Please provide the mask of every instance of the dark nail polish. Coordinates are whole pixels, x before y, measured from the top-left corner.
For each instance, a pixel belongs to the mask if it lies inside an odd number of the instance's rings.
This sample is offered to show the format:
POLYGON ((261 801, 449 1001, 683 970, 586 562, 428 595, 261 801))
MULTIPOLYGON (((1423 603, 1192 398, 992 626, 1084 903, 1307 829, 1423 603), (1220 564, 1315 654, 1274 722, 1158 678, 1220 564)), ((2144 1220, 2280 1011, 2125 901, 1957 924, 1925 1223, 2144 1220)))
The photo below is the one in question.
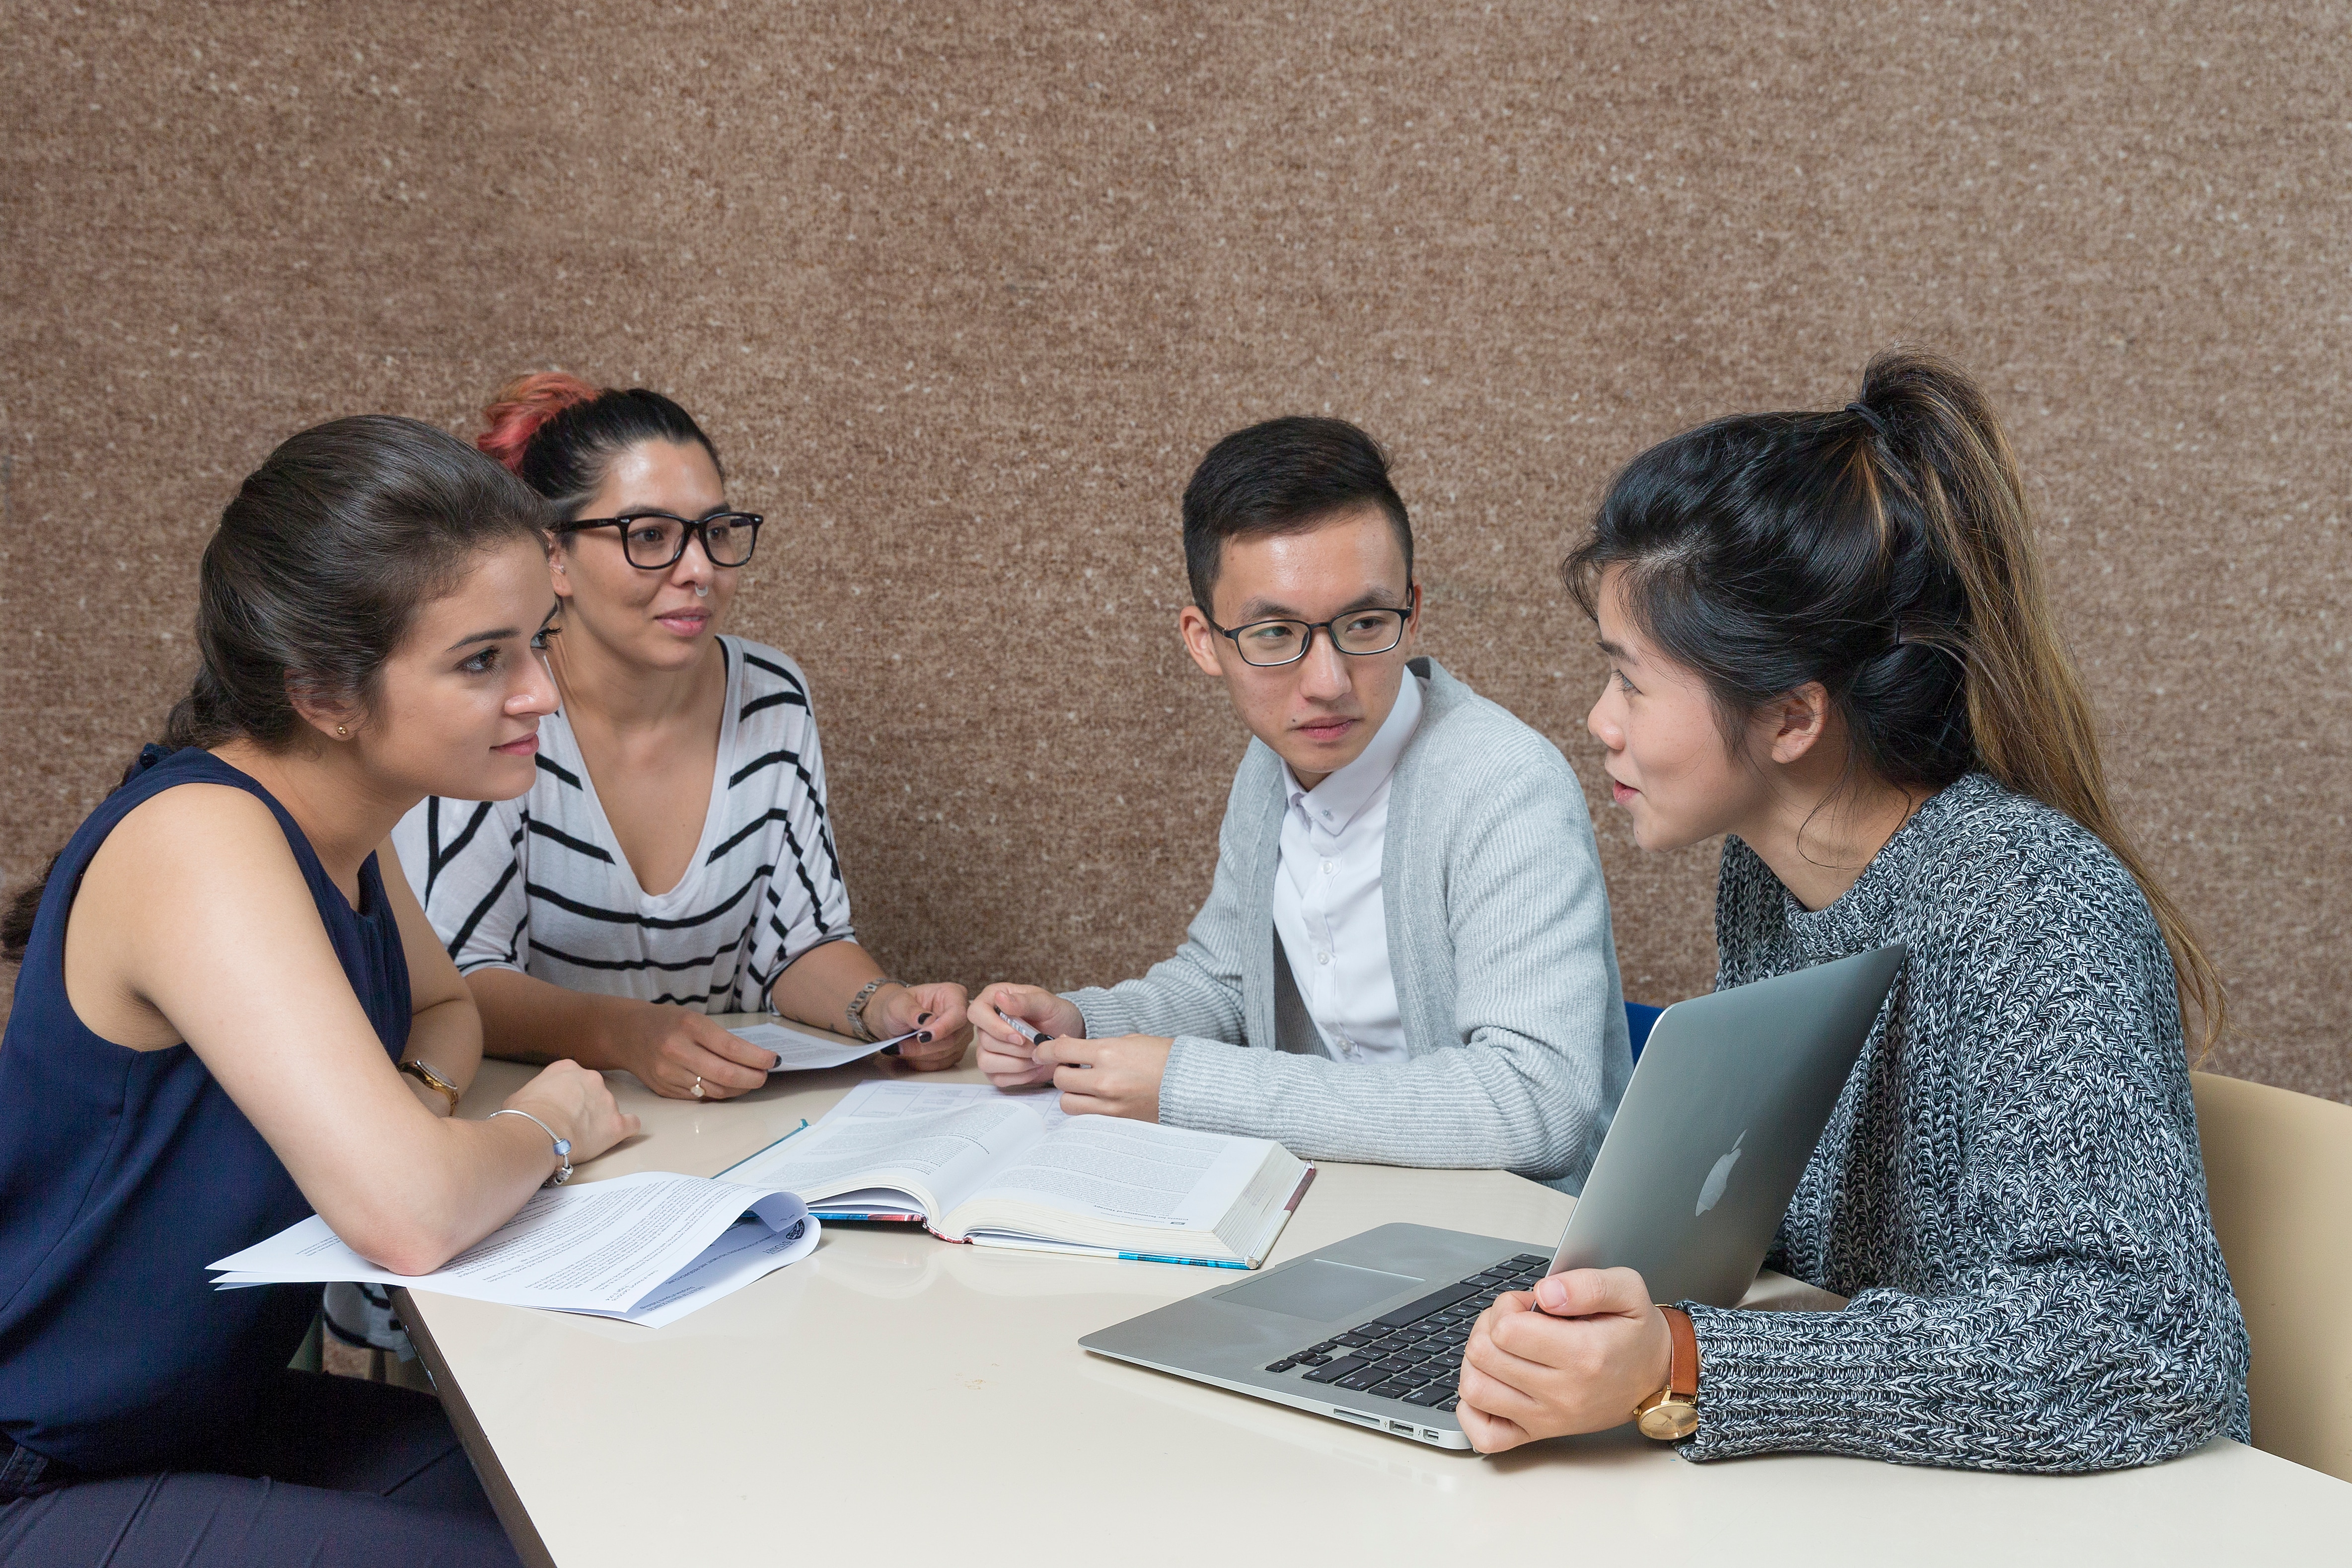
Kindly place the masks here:
POLYGON ((881 1047, 880 1055, 891 1057, 898 1057, 901 1053, 899 1046, 896 1043, 881 1047))
POLYGON ((929 1012, 924 1012, 919 1016, 918 1021, 919 1025, 928 1023, 933 1015, 929 1012))
POLYGON ((928 1044, 932 1042, 932 1036, 929 1031, 919 1032, 917 1037, 919 1043, 928 1044))
POLYGON ((1036 1036, 1035 1043, 1041 1044, 1052 1041, 1057 1037, 1048 1034, 1041 1033, 1036 1036))

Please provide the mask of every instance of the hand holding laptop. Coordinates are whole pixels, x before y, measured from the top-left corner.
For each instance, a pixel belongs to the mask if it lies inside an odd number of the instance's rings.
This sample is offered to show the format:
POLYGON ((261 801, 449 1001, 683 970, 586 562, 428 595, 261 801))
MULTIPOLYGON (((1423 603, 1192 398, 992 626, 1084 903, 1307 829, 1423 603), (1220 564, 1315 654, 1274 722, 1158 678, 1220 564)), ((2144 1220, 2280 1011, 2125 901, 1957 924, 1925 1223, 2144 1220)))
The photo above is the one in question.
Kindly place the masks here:
POLYGON ((1629 1268, 1570 1269, 1546 1278, 1530 1289, 1499 1296, 1477 1319, 1464 1354, 1455 1413, 1474 1448, 1490 1454, 1546 1438, 1623 1426, 1636 1404, 1666 1384, 1673 1353, 1669 1328, 1641 1275, 1629 1268))

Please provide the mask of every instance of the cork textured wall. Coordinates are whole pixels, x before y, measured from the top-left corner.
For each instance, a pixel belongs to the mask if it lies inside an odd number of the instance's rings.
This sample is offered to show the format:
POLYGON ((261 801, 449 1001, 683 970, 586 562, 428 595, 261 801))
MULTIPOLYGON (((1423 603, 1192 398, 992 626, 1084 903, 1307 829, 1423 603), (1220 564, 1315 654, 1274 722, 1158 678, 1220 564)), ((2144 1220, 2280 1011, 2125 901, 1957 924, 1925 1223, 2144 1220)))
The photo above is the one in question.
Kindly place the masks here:
POLYGON ((1650 4, 1008 5, 64 4, 0 3, 0 871, 33 871, 105 789, 187 679, 194 562, 236 480, 285 434, 341 413, 395 410, 460 428, 504 377, 546 365, 671 392, 703 419, 732 465, 734 500, 773 518, 734 627, 793 652, 812 673, 861 931, 894 971, 915 977, 1110 980, 1169 952, 1206 886, 1219 809, 1244 737, 1220 694, 1181 658, 1176 496, 1193 459, 1223 430, 1286 410, 1345 415, 1389 443, 1419 531, 1430 614, 1425 649, 1559 742, 1596 799, 1629 993, 1663 1002, 1709 984, 1713 847, 1644 858, 1612 815, 1581 720, 1601 673, 1555 569, 1614 466, 1676 427, 1729 410, 1842 405, 1873 350, 1908 340, 1953 353, 1993 388, 2023 453, 2065 626, 2095 691, 2124 815, 2205 931, 2235 990, 2238 1032, 2215 1066, 2297 1089, 2352 1099, 2352 851, 2347 848, 2347 336, 2352 336, 2351 11, 2342 5, 1650 4))

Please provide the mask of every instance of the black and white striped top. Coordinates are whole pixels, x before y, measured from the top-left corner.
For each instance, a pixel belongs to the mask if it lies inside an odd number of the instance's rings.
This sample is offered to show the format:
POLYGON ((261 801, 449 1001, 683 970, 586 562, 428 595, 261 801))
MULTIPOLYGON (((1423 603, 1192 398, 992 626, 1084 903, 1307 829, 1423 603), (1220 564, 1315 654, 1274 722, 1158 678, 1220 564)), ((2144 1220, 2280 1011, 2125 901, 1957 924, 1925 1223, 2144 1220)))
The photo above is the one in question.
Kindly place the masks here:
POLYGON ((716 768, 700 841, 679 884, 661 895, 646 894, 616 842, 563 712, 541 720, 537 782, 525 796, 495 804, 428 797, 394 832, 394 846, 429 919, 463 972, 505 966, 571 989, 724 1012, 763 1009, 766 987, 797 957, 824 942, 852 938, 849 902, 828 818, 821 752, 803 674, 790 658, 761 644, 720 637, 728 685, 716 768))

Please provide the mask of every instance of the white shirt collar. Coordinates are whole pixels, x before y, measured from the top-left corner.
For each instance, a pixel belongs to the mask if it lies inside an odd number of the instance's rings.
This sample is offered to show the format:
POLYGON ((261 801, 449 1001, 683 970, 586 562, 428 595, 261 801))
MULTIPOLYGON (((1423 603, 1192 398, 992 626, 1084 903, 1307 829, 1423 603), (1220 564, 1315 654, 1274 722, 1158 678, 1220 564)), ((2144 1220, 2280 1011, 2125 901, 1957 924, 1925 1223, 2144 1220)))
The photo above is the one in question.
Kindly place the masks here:
POLYGON ((1285 772, 1290 805, 1304 806, 1311 820, 1327 832, 1338 834, 1381 792, 1415 731, 1424 703, 1418 678, 1407 668, 1391 712, 1361 754, 1329 775, 1311 791, 1305 789, 1286 764, 1285 772))

